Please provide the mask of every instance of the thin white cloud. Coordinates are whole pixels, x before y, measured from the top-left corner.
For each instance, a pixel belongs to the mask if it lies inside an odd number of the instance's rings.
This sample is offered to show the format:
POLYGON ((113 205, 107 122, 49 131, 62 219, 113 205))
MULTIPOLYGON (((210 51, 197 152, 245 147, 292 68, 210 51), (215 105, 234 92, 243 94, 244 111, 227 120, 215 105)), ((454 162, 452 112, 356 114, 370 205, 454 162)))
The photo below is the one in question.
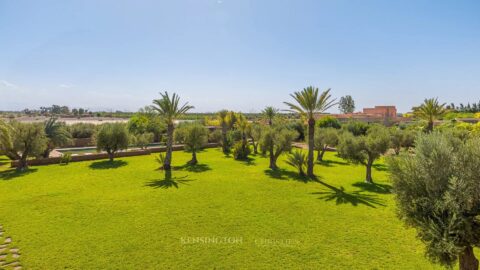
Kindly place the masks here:
POLYGON ((18 88, 18 86, 12 83, 5 80, 0 80, 0 86, 3 86, 7 88, 13 89, 18 88))
POLYGON ((69 84, 59 84, 59 86, 57 87, 64 88, 71 88, 75 87, 75 85, 69 84))

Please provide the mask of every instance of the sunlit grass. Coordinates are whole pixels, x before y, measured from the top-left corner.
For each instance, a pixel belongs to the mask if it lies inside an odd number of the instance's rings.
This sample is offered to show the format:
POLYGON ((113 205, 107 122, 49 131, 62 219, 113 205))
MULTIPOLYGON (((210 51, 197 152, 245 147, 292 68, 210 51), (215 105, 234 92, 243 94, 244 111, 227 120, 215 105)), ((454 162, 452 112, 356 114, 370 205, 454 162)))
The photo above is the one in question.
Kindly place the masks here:
POLYGON ((153 156, 144 156, 118 159, 113 165, 103 161, 72 163, 66 166, 56 165, 34 167, 31 172, 22 174, 9 171, 0 173, 0 223, 22 252, 21 263, 28 269, 184 269, 289 269, 428 269, 435 268, 423 257, 423 245, 414 237, 414 231, 405 228, 395 215, 395 209, 385 166, 377 164, 374 174, 377 186, 364 185, 364 167, 351 165, 336 157, 334 153, 327 153, 325 162, 316 165, 317 181, 306 181, 284 162, 284 156, 278 163, 282 170, 275 172, 268 170, 268 159, 258 156, 247 162, 236 161, 214 148, 198 154, 200 165, 195 167, 183 166, 190 157, 188 153, 174 152, 174 163, 176 168, 170 176, 159 170, 153 156), (223 237, 231 237, 225 244, 223 237))

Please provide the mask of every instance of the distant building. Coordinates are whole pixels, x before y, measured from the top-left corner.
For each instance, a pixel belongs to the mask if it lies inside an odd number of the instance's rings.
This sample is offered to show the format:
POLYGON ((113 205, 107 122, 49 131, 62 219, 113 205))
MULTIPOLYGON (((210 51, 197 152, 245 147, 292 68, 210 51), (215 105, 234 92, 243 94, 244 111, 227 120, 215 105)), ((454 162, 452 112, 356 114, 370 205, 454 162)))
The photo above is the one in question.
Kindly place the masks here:
POLYGON ((376 106, 373 108, 364 108, 363 110, 363 114, 370 115, 376 115, 381 116, 384 118, 396 119, 397 115, 397 110, 395 106, 376 106))
MULTIPOLYGON (((405 119, 397 116, 397 110, 395 106, 376 106, 373 108, 364 108, 362 112, 351 113, 345 114, 328 114, 328 115, 336 118, 341 122, 347 122, 351 120, 361 121, 368 123, 381 123, 386 125, 390 125, 399 122, 404 121, 405 119)), ((323 114, 318 116, 319 118, 327 114, 323 114)))

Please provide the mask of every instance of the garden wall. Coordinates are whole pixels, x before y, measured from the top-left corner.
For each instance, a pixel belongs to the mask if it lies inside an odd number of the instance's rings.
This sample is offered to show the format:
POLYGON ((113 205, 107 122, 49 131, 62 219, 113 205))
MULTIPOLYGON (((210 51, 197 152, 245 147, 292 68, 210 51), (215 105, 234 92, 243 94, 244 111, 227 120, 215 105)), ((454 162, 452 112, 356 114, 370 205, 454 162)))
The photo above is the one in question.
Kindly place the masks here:
MULTIPOLYGON (((143 150, 140 149, 122 152, 117 152, 114 157, 127 157, 134 156, 149 155, 153 153, 158 153, 166 151, 166 147, 162 146, 163 147, 153 147, 143 150)), ((87 161, 105 159, 109 158, 107 153, 92 153, 94 154, 71 156, 71 162, 87 161)), ((62 157, 55 157, 53 158, 42 158, 30 160, 28 161, 29 166, 36 166, 54 164, 59 164, 62 157)), ((220 145, 217 143, 209 143, 203 148, 214 148, 220 145)), ((184 145, 174 145, 173 148, 174 151, 184 150, 184 145)), ((18 167, 19 163, 18 161, 11 161, 11 167, 18 167)))

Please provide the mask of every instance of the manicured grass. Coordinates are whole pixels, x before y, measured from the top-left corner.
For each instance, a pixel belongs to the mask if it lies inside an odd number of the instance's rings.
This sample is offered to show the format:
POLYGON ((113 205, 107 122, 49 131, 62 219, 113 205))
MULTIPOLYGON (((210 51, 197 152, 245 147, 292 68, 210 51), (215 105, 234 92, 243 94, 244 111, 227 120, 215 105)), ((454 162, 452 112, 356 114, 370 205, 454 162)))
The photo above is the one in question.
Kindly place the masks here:
MULTIPOLYGON (((364 168, 347 164, 332 153, 326 153, 326 162, 314 168, 320 180, 307 182, 297 178, 293 169, 280 160, 279 165, 284 169, 278 173, 270 173, 267 158, 255 157, 247 163, 225 157, 218 149, 211 149, 198 154, 201 165, 191 168, 183 166, 174 171, 170 180, 166 179, 151 155, 119 159, 113 166, 104 161, 72 163, 66 166, 56 165, 34 167, 29 173, 19 174, 7 171, 0 173, 0 223, 21 251, 21 264, 29 269, 293 269, 437 269, 423 257, 423 245, 416 238, 413 230, 405 228, 395 215, 395 209, 385 166, 379 163, 374 171, 374 178, 378 184, 374 187, 364 184, 364 168), (193 243, 194 237, 232 237, 229 243, 193 243)), ((189 159, 189 153, 174 152, 174 165, 181 166, 189 159)))

